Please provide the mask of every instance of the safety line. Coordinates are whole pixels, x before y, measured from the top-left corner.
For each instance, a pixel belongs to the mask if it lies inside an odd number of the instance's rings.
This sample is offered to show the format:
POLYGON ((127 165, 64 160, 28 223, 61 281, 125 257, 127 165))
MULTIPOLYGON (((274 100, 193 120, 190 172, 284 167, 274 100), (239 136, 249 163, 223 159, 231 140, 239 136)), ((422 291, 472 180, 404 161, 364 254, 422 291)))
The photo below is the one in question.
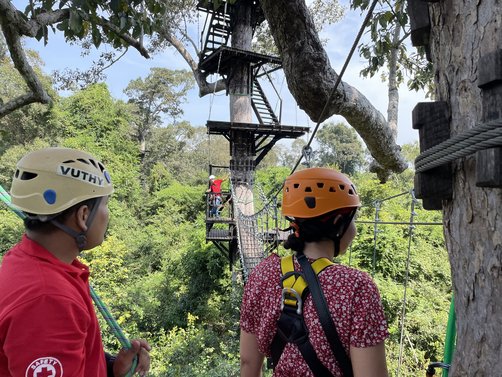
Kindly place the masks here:
POLYGON ((415 162, 415 171, 419 173, 469 155, 477 151, 502 146, 502 118, 481 124, 449 139, 425 151, 418 156, 415 162))
MULTIPOLYGON (((117 338, 123 347, 127 349, 131 349, 131 343, 124 334, 122 330, 106 306, 100 298, 98 294, 94 290, 90 284, 90 290, 91 296, 93 300, 112 332, 117 338)), ((23 219, 27 216, 12 204, 10 195, 0 184, 0 198, 8 207, 22 219, 23 219)), ((126 377, 132 377, 137 365, 137 355, 133 361, 132 367, 127 374, 126 377)))

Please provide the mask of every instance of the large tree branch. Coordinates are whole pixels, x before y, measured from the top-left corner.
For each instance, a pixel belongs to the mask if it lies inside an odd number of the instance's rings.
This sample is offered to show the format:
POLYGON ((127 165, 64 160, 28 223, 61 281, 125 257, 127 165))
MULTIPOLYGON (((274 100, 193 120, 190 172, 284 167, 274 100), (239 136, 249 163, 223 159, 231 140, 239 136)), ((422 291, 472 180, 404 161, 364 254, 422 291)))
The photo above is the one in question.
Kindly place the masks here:
POLYGON ((8 14, 4 13, 0 13, 0 22, 11 57, 15 67, 22 76, 31 92, 11 100, 4 105, 0 106, 0 118, 21 107, 35 102, 46 103, 50 103, 51 99, 43 87, 35 72, 30 65, 22 47, 20 36, 15 29, 16 25, 12 23, 8 18, 8 14))
POLYGON ((199 96, 202 97, 206 95, 221 91, 226 89, 226 84, 224 80, 218 80, 213 83, 208 83, 207 78, 208 74, 204 73, 198 68, 198 64, 193 58, 190 53, 186 48, 184 44, 176 36, 171 33, 167 31, 161 31, 160 33, 165 40, 174 47, 183 58, 187 62, 193 73, 195 79, 199 88, 199 96))
POLYGON ((398 172, 402 171, 408 166, 400 152, 400 147, 396 144, 391 131, 383 115, 355 88, 344 82, 340 84, 337 90, 330 99, 330 95, 338 76, 332 68, 318 36, 312 18, 309 13, 304 0, 261 0, 261 5, 273 36, 280 53, 289 89, 299 105, 309 116, 314 121, 324 121, 332 115, 337 114, 344 116, 364 140, 371 154, 383 168, 381 172, 388 170, 398 172), (329 98, 329 103, 322 119, 318 119, 329 98))

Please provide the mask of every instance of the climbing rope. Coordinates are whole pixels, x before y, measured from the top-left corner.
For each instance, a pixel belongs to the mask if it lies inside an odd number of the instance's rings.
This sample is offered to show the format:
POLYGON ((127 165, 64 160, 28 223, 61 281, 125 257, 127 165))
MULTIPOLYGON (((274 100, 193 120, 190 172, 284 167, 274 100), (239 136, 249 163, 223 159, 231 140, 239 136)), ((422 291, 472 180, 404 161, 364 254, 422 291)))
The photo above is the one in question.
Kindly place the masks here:
MULTIPOLYGON (((90 284, 90 293, 93 300, 96 306, 113 333, 119 341, 122 347, 127 349, 131 349, 131 344, 129 340, 125 335, 120 327, 106 306, 100 298, 98 294, 94 290, 90 284)), ((22 219, 23 219, 27 216, 12 204, 10 195, 0 184, 0 198, 5 205, 15 213, 22 219)), ((135 357, 131 368, 125 377, 129 377, 133 376, 135 370, 137 365, 137 357, 135 357)))
MULTIPOLYGON (((111 331, 119 341, 122 347, 127 349, 131 349, 131 344, 129 340, 125 335, 123 331, 114 318, 107 307, 96 292, 90 284, 90 290, 91 296, 94 302, 104 319, 108 325, 111 331)), ((125 377, 129 377, 133 376, 135 370, 137 365, 137 357, 135 357, 132 365, 129 371, 125 377)))
POLYGON ((416 172, 419 173, 469 155, 477 151, 494 147, 498 147, 502 146, 502 119, 498 119, 477 126, 451 138, 425 151, 418 156, 415 163, 416 172))

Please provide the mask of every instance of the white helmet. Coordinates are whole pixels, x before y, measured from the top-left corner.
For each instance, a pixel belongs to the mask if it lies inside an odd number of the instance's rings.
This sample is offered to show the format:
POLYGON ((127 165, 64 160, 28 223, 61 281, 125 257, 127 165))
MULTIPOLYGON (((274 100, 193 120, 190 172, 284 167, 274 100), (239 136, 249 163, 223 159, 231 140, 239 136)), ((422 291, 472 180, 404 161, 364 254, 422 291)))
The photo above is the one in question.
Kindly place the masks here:
POLYGON ((216 177, 214 175, 210 175, 209 178, 209 180, 214 180, 216 177))
POLYGON ((78 150, 66 148, 46 148, 29 153, 18 162, 11 189, 12 203, 25 212, 37 215, 50 215, 57 214, 76 204, 89 199, 101 197, 109 195, 114 191, 109 174, 102 163, 88 153, 78 150))

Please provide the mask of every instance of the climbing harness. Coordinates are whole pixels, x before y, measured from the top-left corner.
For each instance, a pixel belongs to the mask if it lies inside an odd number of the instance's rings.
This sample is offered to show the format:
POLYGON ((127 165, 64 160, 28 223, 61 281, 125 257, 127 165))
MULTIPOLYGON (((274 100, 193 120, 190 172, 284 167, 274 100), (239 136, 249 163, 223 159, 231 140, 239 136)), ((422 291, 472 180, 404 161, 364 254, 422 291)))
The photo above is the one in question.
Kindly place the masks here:
POLYGON ((353 377, 351 362, 340 340, 333 321, 329 313, 326 301, 318 280, 318 274, 335 263, 326 258, 319 258, 311 264, 302 253, 297 258, 304 272, 295 271, 293 255, 281 258, 281 269, 282 273, 281 284, 282 288, 281 305, 281 315, 277 323, 277 332, 271 344, 272 360, 273 367, 276 367, 287 343, 292 343, 296 345, 315 377, 329 377, 333 374, 320 362, 313 347, 308 338, 308 332, 303 315, 303 304, 308 294, 311 294, 318 317, 337 362, 345 377, 353 377))
MULTIPOLYGON (((107 307, 95 291, 91 285, 90 287, 90 293, 93 300, 96 306, 113 333, 119 341, 123 348, 129 349, 131 348, 131 344, 129 340, 126 336, 112 315, 107 307)), ((23 212, 16 208, 11 202, 11 198, 7 191, 0 185, 0 198, 5 205, 15 213, 23 220, 26 216, 23 212)), ((137 365, 137 355, 133 361, 131 368, 125 377, 129 377, 133 376, 137 365)))

